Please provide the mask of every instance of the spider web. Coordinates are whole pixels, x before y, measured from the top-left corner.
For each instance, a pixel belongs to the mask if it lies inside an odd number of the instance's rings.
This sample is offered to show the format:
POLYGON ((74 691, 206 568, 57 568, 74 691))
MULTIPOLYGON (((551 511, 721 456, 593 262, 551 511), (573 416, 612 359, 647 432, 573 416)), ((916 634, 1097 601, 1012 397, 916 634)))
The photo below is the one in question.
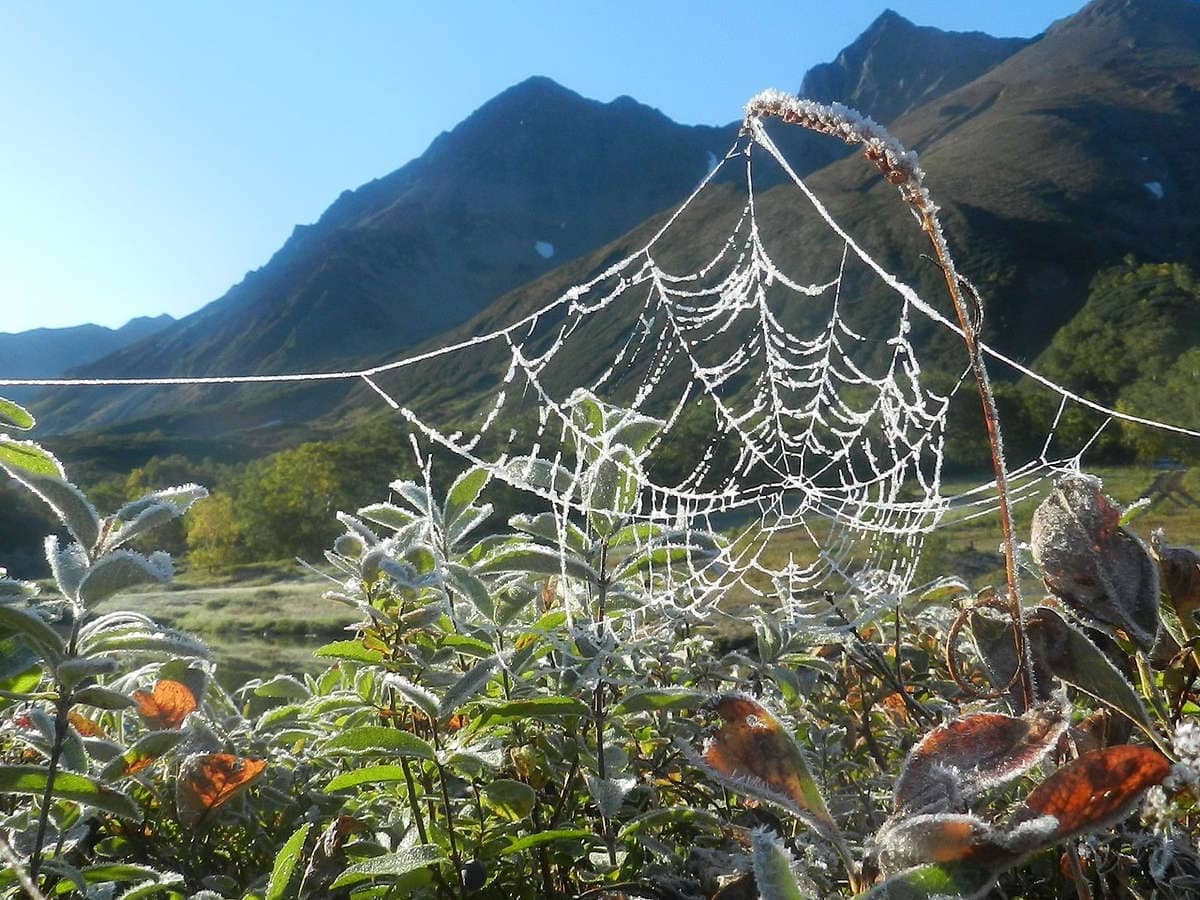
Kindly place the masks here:
MULTIPOLYGON (((494 478, 542 497, 553 508, 561 547, 570 523, 583 523, 595 508, 594 482, 598 459, 637 487, 632 507, 607 510, 652 552, 657 528, 685 544, 703 532, 724 536, 714 556, 666 557, 647 578, 659 613, 706 616, 728 595, 802 597, 822 588, 855 595, 862 620, 911 591, 924 538, 942 523, 995 513, 994 483, 949 494, 942 481, 947 415, 954 387, 939 393, 921 366, 913 335, 944 329, 962 338, 959 326, 867 252, 793 169, 758 116, 751 111, 737 140, 684 203, 631 252, 510 324, 433 350, 364 370, 312 374, 91 380, 0 380, 0 384, 214 384, 362 379, 433 444, 487 470, 494 478), (420 398, 420 374, 428 366, 470 382, 475 405, 454 415, 458 430, 446 429, 447 414, 420 398), (757 182, 792 191, 791 220, 762 223, 757 182), (620 446, 630 432, 654 435, 626 452, 620 446), (604 409, 604 427, 590 427, 588 410, 604 409)), ((1056 458, 1055 432, 1068 404, 1197 437, 1197 432, 1104 409, 984 346, 986 353, 1062 398, 1039 456, 1010 472, 1013 502, 1033 496, 1049 473, 1075 468, 1088 443, 1056 458)), ((874 124, 839 106, 825 107, 767 92, 747 107, 775 104, 789 115, 825 117, 826 133, 866 143, 868 159, 886 159, 909 172, 921 199, 929 201, 916 160, 874 124)), ((784 607, 797 624, 823 622, 828 612, 791 600, 784 607)))

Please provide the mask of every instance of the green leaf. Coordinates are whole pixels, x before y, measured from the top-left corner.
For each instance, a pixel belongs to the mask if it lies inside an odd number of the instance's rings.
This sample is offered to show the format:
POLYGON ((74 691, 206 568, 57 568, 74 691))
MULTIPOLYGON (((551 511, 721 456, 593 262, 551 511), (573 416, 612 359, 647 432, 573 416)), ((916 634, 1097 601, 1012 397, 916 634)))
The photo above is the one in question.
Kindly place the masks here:
MULTIPOLYGON (((58 798, 90 805, 123 818, 141 821, 142 813, 139 807, 127 796, 102 785, 90 778, 76 773, 59 771, 54 778, 53 795, 58 798)), ((40 766, 24 765, 0 766, 0 794, 11 793, 41 796, 45 791, 48 780, 48 771, 40 766)))
POLYGON ((351 770, 337 776, 330 781, 324 789, 326 793, 332 793, 365 784, 400 782, 405 781, 404 768, 398 765, 376 765, 351 770))
POLYGON ((720 817, 706 810, 679 806, 652 809, 628 822, 622 829, 619 838, 636 835, 650 829, 668 825, 684 825, 719 833, 724 825, 720 817))
POLYGON ((28 430, 34 427, 35 421, 32 415, 21 406, 4 398, 0 398, 0 426, 10 427, 22 430, 28 430))
POLYGON ((170 556, 160 550, 149 557, 123 549, 108 552, 95 561, 78 587, 78 599, 85 604, 93 605, 125 589, 138 585, 151 583, 164 584, 170 581, 173 571, 170 556))
POLYGON ((268 884, 264 900, 284 900, 296 866, 300 859, 311 824, 306 822, 294 832, 277 855, 268 884))
POLYGON ((289 675, 278 675, 254 689, 254 694, 261 697, 281 699, 304 700, 311 696, 311 692, 299 679, 289 675))
POLYGON ((539 538, 556 548, 563 540, 571 550, 582 555, 587 553, 590 542, 584 532, 571 522, 565 522, 561 536, 559 530, 559 517, 552 513, 545 512, 532 516, 522 514, 514 515, 509 520, 509 525, 519 531, 539 538))
POLYGON ((965 900, 975 900, 987 895, 998 875, 984 867, 929 864, 905 870, 889 878, 861 896, 859 900, 930 900, 953 897, 965 900))
POLYGON ((348 867, 329 887, 334 889, 372 878, 401 876, 420 868, 436 864, 445 859, 444 851, 435 845, 427 844, 408 848, 392 853, 383 855, 348 867))
POLYGON ((160 730, 147 733, 121 755, 109 761, 100 772, 101 781, 111 782, 135 773, 171 750, 181 742, 185 735, 181 730, 160 730))
POLYGON ((613 710, 612 715, 620 715, 636 712, 698 708, 708 699, 708 695, 698 691, 680 687, 672 688, 652 688, 639 690, 626 695, 613 710))
POLYGON ((519 572, 537 574, 557 575, 564 573, 598 583, 599 577, 594 569, 573 553, 562 554, 548 547, 531 543, 515 543, 498 550, 475 567, 477 574, 493 574, 507 572, 519 572))
POLYGON ((29 671, 33 668, 41 657, 33 650, 17 635, 9 635, 0 639, 0 685, 5 680, 29 671))
MULTIPOLYGON (((34 666, 26 671, 0 679, 0 690, 10 695, 17 695, 30 694, 38 687, 42 680, 42 671, 40 666, 34 666)), ((0 709, 18 701, 9 697, 0 696, 0 709)))
POLYGON ((446 720, 488 684, 492 671, 497 665, 497 659, 494 657, 480 661, 454 683, 443 696, 441 702, 441 717, 446 720))
POLYGON ((447 579, 449 586, 468 599, 480 614, 489 620, 494 619, 495 613, 494 601, 486 585, 467 568, 457 563, 448 563, 446 567, 447 579))
POLYGON ((1051 668, 1056 676, 1123 714, 1153 737, 1157 736, 1150 718, 1135 690, 1098 647, 1079 630, 1064 622, 1065 649, 1051 660, 1051 668))
POLYGON ((429 690, 397 675, 388 675, 386 679, 386 684, 401 693, 408 701, 416 706, 430 718, 435 719, 439 717, 441 706, 439 699, 429 690))
POLYGON ((28 475, 34 475, 53 478, 65 479, 65 471, 60 463, 51 453, 32 441, 19 441, 0 434, 0 466, 16 478, 18 472, 28 475))
POLYGON ((345 752, 357 754, 386 753, 418 758, 433 761, 435 757, 433 749, 428 743, 411 733, 383 726, 370 725, 353 728, 334 737, 323 745, 325 752, 345 752))
POLYGON ((493 647, 485 641, 464 635, 452 634, 442 639, 442 647, 453 651, 458 654, 478 659, 484 659, 492 657, 495 652, 493 647))
POLYGON ((443 510, 443 522, 445 528, 450 529, 462 513, 475 503, 490 477, 489 471, 480 465, 469 469, 458 476, 453 483, 447 494, 443 510))
POLYGON ((100 530, 100 519, 94 508, 80 489, 65 480, 65 472, 56 458, 38 445, 31 442, 16 441, 0 434, 0 468, 27 487, 50 507, 79 543, 89 549, 95 546, 100 530))
POLYGON ((551 717, 573 716, 586 717, 591 715, 589 708, 576 699, 564 697, 553 696, 530 699, 510 701, 481 709, 475 721, 476 726, 482 728, 525 719, 535 720, 551 717))
POLYGON ((480 799, 485 808, 510 821, 517 821, 529 815, 536 801, 536 793, 532 787, 522 782, 509 779, 496 779, 480 789, 480 799))
POLYGON ((656 547, 638 555, 624 565, 613 577, 613 581, 624 581, 636 576, 641 577, 652 574, 664 575, 671 571, 676 577, 690 575, 690 568, 687 564, 692 557, 702 559, 710 555, 692 548, 677 545, 656 547))
POLYGON ((506 856, 552 842, 567 840, 574 841, 599 841, 598 837, 592 832, 580 829, 559 829, 555 830, 541 831, 521 838, 513 842, 500 851, 500 856, 506 856))
POLYGON ((36 652, 52 666, 57 666, 62 660, 65 647, 63 640, 55 630, 34 612, 11 604, 0 604, 0 626, 16 632, 21 635, 27 647, 36 652))
POLYGON ((377 663, 383 659, 383 651, 365 648, 360 640, 351 639, 333 642, 324 645, 316 650, 314 655, 323 658, 341 659, 365 663, 377 663))
POLYGON ((123 693, 107 688, 99 686, 89 686, 78 691, 73 695, 76 703, 92 706, 100 709, 113 710, 128 708, 135 705, 131 697, 123 693))
POLYGON ((172 629, 162 628, 156 631, 148 631, 142 625, 138 624, 127 628, 117 628, 91 636, 86 643, 87 655, 142 653, 171 658, 185 657, 207 659, 211 658, 211 652, 202 640, 172 629))
POLYGON ((792 858, 778 837, 765 828, 758 828, 751 833, 751 860, 760 900, 812 900, 803 896, 792 869, 792 858))

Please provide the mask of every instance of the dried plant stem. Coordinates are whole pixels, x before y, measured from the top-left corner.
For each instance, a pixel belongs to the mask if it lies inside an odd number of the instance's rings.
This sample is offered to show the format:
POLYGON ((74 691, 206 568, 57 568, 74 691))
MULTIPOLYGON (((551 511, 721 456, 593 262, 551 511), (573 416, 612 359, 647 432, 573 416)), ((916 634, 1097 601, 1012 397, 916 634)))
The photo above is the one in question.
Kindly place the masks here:
POLYGON ((839 104, 824 105, 774 92, 766 92, 751 100, 746 109, 747 122, 767 116, 842 140, 847 145, 863 145, 865 158, 876 166, 886 180, 898 188, 902 197, 917 216, 932 247, 955 312, 979 394, 989 443, 1001 524, 1009 614, 1013 620, 1021 689, 1026 707, 1032 705, 1035 695, 1016 564, 1015 528, 1011 510, 1007 470, 999 418, 978 335, 981 315, 980 299, 956 270, 937 215, 937 209, 923 183, 924 175, 914 154, 877 123, 839 104), (974 316, 963 290, 968 290, 975 305, 974 316))

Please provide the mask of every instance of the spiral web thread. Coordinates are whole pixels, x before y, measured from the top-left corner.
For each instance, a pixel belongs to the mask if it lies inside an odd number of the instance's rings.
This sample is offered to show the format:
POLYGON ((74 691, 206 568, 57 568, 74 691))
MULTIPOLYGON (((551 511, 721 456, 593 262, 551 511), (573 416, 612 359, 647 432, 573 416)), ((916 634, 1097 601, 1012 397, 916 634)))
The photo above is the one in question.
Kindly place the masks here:
MULTIPOLYGON (((756 115, 750 114, 737 142, 644 246, 516 322, 493 332, 367 370, 306 374, 150 379, 0 380, 0 384, 97 385, 247 383, 361 378, 432 443, 488 470, 493 477, 542 496, 556 513, 560 538, 587 514, 589 473, 581 447, 617 463, 639 485, 634 509, 619 511, 627 523, 665 526, 684 538, 696 531, 721 533, 726 539, 716 558, 669 559, 647 579, 663 624, 683 616, 707 616, 730 592, 749 598, 778 593, 794 627, 822 629, 829 610, 816 599, 821 588, 853 594, 861 621, 910 592, 923 539, 953 512, 955 521, 995 513, 994 485, 984 484, 953 496, 942 489, 944 433, 950 397, 930 390, 909 335, 918 316, 961 334, 958 326, 872 258, 836 220, 788 163, 756 115), (468 426, 447 434, 429 415, 395 399, 412 367, 454 354, 508 365, 468 426), (764 162, 778 167, 798 199, 835 237, 804 258, 805 274, 781 271, 772 258, 756 215, 755 171, 764 162), (724 240, 704 261, 677 272, 659 259, 693 206, 736 166, 745 200, 724 240), (617 427, 598 435, 583 429, 579 409, 592 397, 624 409, 620 423, 656 419, 661 429, 630 458, 613 453, 617 427), (888 322, 872 319, 868 336, 851 314, 866 279, 883 286, 894 300, 888 322), (654 476, 654 451, 687 441, 694 457, 684 476, 672 480, 654 476), (597 337, 604 322, 620 322, 620 340, 606 347, 597 337)), ((1019 370, 1062 398, 1040 456, 1011 471, 1010 497, 1015 503, 1034 494, 1048 473, 1077 467, 1084 447, 1061 459, 1051 453, 1058 423, 1069 403, 1196 437, 1196 432, 1103 409, 985 347, 991 358, 1019 370)), ((856 122, 849 110, 786 99, 793 107, 856 122)), ((918 172, 915 156, 884 142, 874 148, 918 172)), ((868 134, 878 125, 858 119, 868 134)))

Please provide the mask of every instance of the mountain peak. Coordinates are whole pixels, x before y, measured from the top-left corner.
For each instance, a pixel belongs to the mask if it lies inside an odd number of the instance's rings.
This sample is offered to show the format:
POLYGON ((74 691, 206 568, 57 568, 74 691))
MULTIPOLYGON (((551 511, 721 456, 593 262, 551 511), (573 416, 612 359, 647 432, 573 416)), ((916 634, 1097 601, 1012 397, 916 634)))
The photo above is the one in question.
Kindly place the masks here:
POLYGON ((804 77, 800 93, 815 100, 842 102, 886 124, 908 111, 973 80, 1028 44, 1028 40, 1017 38, 997 38, 978 32, 963 33, 942 31, 936 28, 917 25, 893 10, 886 8, 855 41, 841 51, 834 62, 815 66, 804 77))

